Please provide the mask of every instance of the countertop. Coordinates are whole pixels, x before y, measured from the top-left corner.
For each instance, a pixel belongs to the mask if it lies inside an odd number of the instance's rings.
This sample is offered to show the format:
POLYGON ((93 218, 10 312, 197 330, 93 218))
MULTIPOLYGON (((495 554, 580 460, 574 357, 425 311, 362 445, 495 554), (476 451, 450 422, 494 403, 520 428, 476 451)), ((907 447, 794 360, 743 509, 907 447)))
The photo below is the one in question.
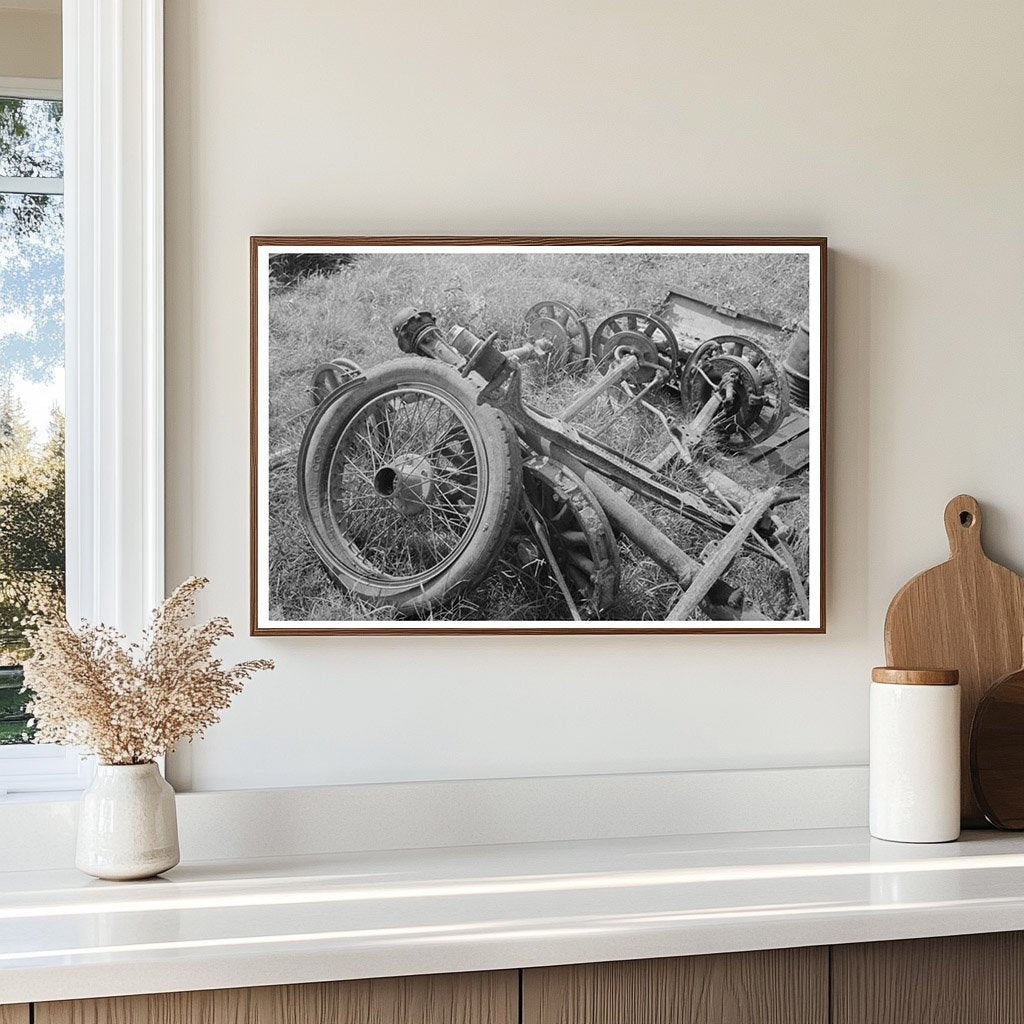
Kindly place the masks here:
POLYGON ((872 841, 863 829, 835 829, 517 844, 181 864, 161 879, 132 883, 104 883, 67 870, 0 872, 0 1004, 68 998, 517 967, 1024 929, 1024 836, 992 832, 967 832, 957 844, 903 845, 872 841))

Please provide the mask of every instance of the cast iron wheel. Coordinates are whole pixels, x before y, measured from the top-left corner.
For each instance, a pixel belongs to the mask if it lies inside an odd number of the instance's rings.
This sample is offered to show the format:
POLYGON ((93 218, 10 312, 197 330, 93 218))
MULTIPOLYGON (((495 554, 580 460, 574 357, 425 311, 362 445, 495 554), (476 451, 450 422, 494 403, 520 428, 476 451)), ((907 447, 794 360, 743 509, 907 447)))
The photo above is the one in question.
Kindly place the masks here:
POLYGON ((788 382, 777 363, 759 343, 747 337, 727 335, 706 340, 691 353, 680 375, 680 390, 684 408, 692 420, 712 395, 727 383, 731 398, 716 415, 713 425, 727 446, 734 450, 742 450, 760 443, 773 435, 789 413, 788 382))
POLYGON ((621 570, 618 544, 605 512, 592 492, 578 476, 562 464, 542 456, 533 456, 523 463, 524 498, 531 504, 546 527, 548 543, 580 614, 585 619, 597 618, 613 603, 618 591, 621 570))
POLYGON ((354 593, 378 605, 392 605, 402 614, 423 614, 479 583, 508 537, 517 514, 521 492, 520 458, 517 437, 505 415, 487 405, 476 405, 480 389, 449 366, 415 357, 392 360, 367 372, 361 384, 334 393, 317 408, 304 433, 298 456, 298 494, 301 517, 312 547, 334 579, 354 593))
POLYGON ((599 324, 593 333, 592 350, 594 360, 601 373, 607 373, 613 364, 616 352, 625 348, 640 357, 640 353, 644 354, 641 368, 636 379, 642 383, 647 383, 653 378, 655 366, 660 366, 667 371, 667 381, 675 381, 679 356, 678 342, 672 328, 660 317, 639 310, 627 309, 612 314, 599 324), (652 362, 651 350, 654 354, 652 362))
POLYGON ((524 316, 530 340, 545 339, 551 343, 552 349, 548 359, 550 369, 575 368, 585 365, 591 357, 591 340, 589 331, 579 311, 569 304, 558 300, 546 300, 532 305, 524 316))

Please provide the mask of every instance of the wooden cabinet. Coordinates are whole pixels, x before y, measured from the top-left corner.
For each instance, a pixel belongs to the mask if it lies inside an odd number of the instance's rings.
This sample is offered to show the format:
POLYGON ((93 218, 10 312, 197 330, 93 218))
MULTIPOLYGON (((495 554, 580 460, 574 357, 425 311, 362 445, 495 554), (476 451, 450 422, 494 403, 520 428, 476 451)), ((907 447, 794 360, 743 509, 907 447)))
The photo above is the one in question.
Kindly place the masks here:
POLYGON ((833 1024, 1017 1024, 1024 1021, 1024 933, 995 933, 991 934, 832 946, 831 980, 833 1024))
POLYGON ((28 1006, 0 1006, 0 1024, 141 1024, 1024 1024, 1024 932, 790 949, 502 971, 37 1003, 32 1016, 28 1006))
POLYGON ((828 1020, 828 948, 818 947, 535 969, 523 971, 522 1024, 825 1024, 828 1020))
MULTIPOLYGON (((152 995, 35 1004, 34 1024, 519 1024, 518 971, 460 974, 152 995)), ((19 1018, 10 1024, 24 1024, 19 1018)), ((0 1016, 0 1024, 9 1023, 0 1016)))

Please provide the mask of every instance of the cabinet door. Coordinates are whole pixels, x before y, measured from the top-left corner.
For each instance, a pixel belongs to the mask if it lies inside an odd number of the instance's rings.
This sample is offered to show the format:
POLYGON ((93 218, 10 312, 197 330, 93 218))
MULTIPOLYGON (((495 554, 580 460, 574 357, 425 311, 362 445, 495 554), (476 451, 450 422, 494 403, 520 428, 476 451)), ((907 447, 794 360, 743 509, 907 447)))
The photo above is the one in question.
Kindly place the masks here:
POLYGON ((983 935, 961 936, 836 946, 832 947, 832 995, 834 1024, 977 1024, 1017 1024, 1024 1021, 1024 933, 995 933, 983 935))
POLYGON ((18 1005, 12 1005, 0 1006, 0 1024, 29 1024, 30 1018, 28 1005, 23 1004, 18 1005))
POLYGON ((35 1004, 35 1024, 518 1024, 518 980, 516 971, 500 972, 446 975, 151 995, 35 1004))
POLYGON ((534 969, 523 972, 523 1024, 826 1024, 828 1017, 828 956, 826 948, 763 951, 534 969))

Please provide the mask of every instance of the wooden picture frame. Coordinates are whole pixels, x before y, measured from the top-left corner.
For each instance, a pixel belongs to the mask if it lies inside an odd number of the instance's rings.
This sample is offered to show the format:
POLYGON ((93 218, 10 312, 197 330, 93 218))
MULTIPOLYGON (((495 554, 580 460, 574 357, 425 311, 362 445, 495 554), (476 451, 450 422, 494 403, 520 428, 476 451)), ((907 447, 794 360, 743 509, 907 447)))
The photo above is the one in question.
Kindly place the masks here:
POLYGON ((824 634, 827 241, 820 237, 415 237, 254 236, 250 240, 250 629, 252 635, 577 634, 824 634))

